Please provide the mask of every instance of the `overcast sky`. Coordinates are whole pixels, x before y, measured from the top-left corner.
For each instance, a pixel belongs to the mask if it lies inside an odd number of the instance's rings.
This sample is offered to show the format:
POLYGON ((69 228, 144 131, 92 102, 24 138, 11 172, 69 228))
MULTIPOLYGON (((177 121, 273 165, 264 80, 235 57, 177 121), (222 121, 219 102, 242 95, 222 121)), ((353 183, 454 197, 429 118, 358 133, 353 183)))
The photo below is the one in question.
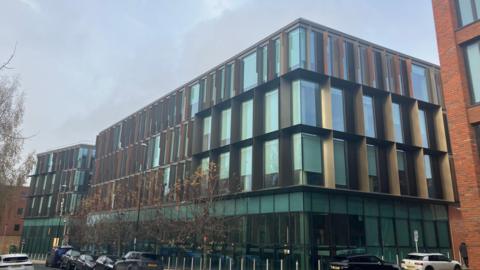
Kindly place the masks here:
POLYGON ((299 17, 304 18, 407 54, 438 64, 431 0, 322 0, 302 1, 262 0, 120 1, 97 1, 1 0, 0 5, 0 63, 8 57, 17 42, 17 48, 11 73, 20 76, 23 90, 26 94, 26 111, 23 134, 35 136, 26 142, 25 150, 39 152, 76 143, 94 143, 96 135, 104 129, 196 76, 225 60, 299 17))

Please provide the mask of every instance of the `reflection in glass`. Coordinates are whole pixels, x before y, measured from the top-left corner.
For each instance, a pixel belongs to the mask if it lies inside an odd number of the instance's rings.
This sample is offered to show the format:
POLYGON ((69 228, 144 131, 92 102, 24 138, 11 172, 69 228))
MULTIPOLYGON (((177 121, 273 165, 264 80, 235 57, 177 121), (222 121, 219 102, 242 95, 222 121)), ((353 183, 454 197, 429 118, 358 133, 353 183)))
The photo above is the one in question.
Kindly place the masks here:
POLYGON ((265 133, 266 133, 277 130, 278 128, 278 90, 276 89, 265 93, 265 108, 264 119, 265 133))
POLYGON ((322 150, 321 139, 319 136, 305 133, 300 133, 293 135, 293 139, 294 183, 296 184, 323 185, 322 158, 322 150))
POLYGON ((241 149, 240 154, 240 173, 241 187, 242 191, 251 191, 252 189, 252 146, 248 146, 241 149))
POLYGON ((292 82, 292 120, 293 124, 302 124, 314 126, 317 126, 317 122, 320 122, 317 119, 317 105, 319 98, 319 88, 318 84, 312 82, 301 80, 297 80, 292 82))
POLYGON ((344 96, 344 92, 340 89, 335 88, 331 88, 332 110, 332 125, 334 130, 341 131, 345 131, 345 117, 344 96))
POLYGON ((364 121, 365 135, 369 137, 376 137, 376 127, 375 123, 374 104, 373 97, 369 96, 363 96, 363 103, 364 121))
POLYGON ((273 140, 267 141, 264 144, 264 187, 268 188, 269 187, 273 187, 278 185, 279 160, 279 153, 278 138, 273 140))
POLYGON ((249 89, 257 85, 258 78, 257 67, 257 56, 256 52, 254 52, 244 58, 243 59, 243 87, 244 91, 249 89))

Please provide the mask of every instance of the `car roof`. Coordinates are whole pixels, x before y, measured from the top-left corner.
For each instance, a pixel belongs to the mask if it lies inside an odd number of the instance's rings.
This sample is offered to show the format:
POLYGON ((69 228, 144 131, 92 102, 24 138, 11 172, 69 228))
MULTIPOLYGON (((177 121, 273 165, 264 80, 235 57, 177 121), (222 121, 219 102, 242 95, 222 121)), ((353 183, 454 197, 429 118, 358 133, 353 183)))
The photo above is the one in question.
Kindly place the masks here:
POLYGON ((28 255, 26 254, 19 253, 16 253, 12 254, 4 254, 0 255, 0 257, 5 258, 23 257, 28 257, 28 255))
POLYGON ((443 255, 445 254, 437 253, 409 253, 408 255, 420 256, 424 256, 437 255, 443 255))

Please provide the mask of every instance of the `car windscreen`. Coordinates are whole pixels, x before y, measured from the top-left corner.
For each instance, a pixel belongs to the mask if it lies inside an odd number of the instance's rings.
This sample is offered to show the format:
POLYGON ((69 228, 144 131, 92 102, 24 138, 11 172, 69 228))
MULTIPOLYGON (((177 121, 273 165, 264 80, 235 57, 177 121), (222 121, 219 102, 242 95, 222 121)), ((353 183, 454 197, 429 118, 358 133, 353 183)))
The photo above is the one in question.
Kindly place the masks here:
POLYGON ((93 257, 89 255, 85 255, 85 257, 84 257, 86 261, 94 261, 93 257))
POLYGON ((424 257, 425 256, 415 255, 409 255, 405 258, 411 260, 417 260, 422 261, 424 257))
POLYGON ((142 253, 141 255, 142 259, 149 260, 158 260, 158 256, 156 254, 150 253, 142 253))
POLYGON ((81 255, 82 254, 78 251, 74 250, 70 250, 70 256, 75 257, 77 257, 81 255))
POLYGON ((11 257, 3 258, 3 262, 8 263, 17 263, 26 262, 28 261, 28 257, 24 256, 20 256, 16 257, 11 257))

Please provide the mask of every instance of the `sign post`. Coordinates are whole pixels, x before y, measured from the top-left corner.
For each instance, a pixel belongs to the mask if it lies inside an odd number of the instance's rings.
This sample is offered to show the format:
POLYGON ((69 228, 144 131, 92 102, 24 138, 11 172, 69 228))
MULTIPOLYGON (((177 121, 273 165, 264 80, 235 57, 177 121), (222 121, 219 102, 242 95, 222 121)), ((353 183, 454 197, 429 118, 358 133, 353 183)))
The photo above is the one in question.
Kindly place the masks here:
POLYGON ((418 252, 418 239, 419 235, 418 234, 418 230, 414 230, 414 238, 416 250, 417 254, 418 252))

